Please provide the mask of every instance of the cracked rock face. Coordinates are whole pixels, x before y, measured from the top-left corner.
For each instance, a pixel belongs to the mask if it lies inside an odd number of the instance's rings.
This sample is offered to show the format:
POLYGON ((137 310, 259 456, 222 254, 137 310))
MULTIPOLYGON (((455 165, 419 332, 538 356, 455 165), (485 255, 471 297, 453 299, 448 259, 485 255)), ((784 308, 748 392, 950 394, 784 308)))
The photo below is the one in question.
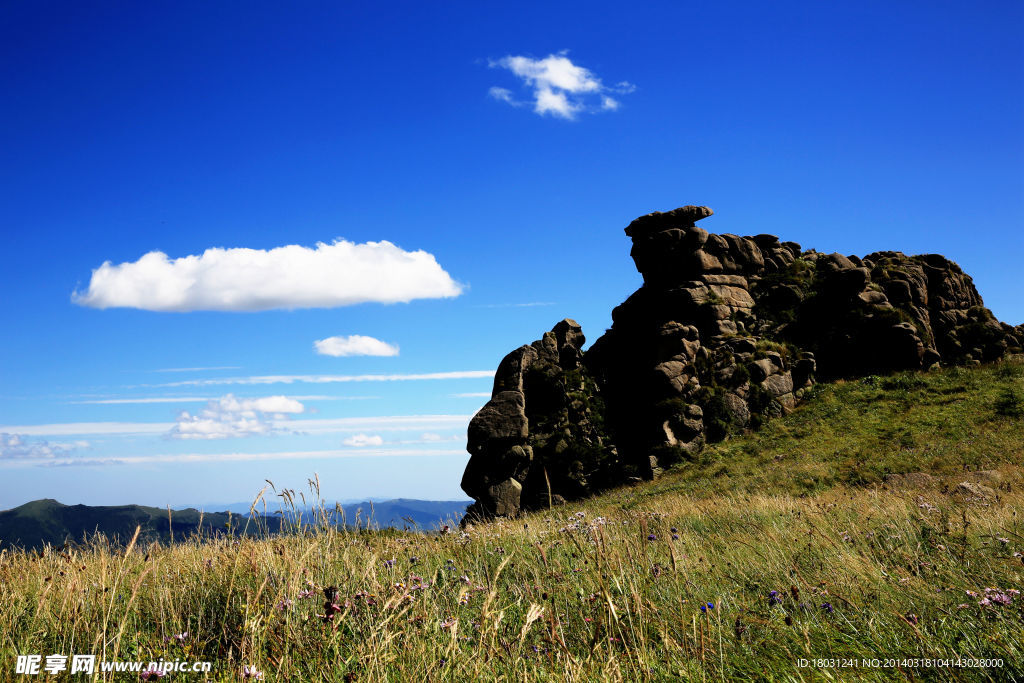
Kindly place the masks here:
POLYGON ((584 353, 584 334, 576 322, 566 318, 539 339, 508 354, 498 366, 491 400, 474 416, 469 428, 469 460, 461 486, 475 501, 468 515, 508 516, 582 497, 639 478, 652 478, 677 461, 695 456, 708 443, 792 410, 817 377, 827 379, 952 364, 974 364, 1021 352, 1024 329, 998 322, 985 307, 970 277, 944 256, 881 251, 863 257, 819 253, 766 234, 747 236, 709 233, 695 224, 713 214, 708 207, 688 206, 641 216, 625 229, 633 244, 630 254, 645 283, 612 312, 613 326, 584 353))

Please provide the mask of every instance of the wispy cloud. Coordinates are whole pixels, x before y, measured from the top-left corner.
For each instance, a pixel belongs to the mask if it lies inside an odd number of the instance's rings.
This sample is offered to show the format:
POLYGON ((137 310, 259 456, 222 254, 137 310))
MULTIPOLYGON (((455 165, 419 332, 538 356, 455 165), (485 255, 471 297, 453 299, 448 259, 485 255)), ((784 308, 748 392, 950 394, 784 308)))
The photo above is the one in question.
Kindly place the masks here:
POLYGON ((67 403, 79 405, 87 404, 94 405, 102 405, 107 404, 111 405, 128 404, 155 404, 178 403, 192 403, 208 401, 215 397, 141 397, 137 398, 119 398, 72 401, 67 403))
MULTIPOLYGON (((385 431, 411 431, 464 429, 468 424, 473 415, 399 415, 395 416, 379 416, 332 418, 310 418, 279 420, 270 419, 270 427, 277 429, 285 429, 306 434, 385 431)), ((167 434, 177 423, 163 422, 84 422, 34 425, 0 425, 0 433, 13 434, 24 436, 122 436, 167 434)))
POLYGON ((111 458, 107 459, 19 460, 0 460, 0 466, 15 467, 35 466, 58 467, 115 465, 131 466, 164 463, 187 464, 213 462, 230 462, 308 459, 334 459, 358 457, 425 457, 448 456, 468 458, 469 454, 463 449, 392 448, 367 448, 307 451, 259 452, 250 453, 240 452, 221 453, 165 454, 111 458))
MULTIPOLYGON (((96 399, 67 402, 73 404, 115 405, 128 404, 157 404, 180 403, 199 403, 214 400, 218 397, 209 396, 201 397, 193 396, 189 397, 149 397, 96 399)), ((288 397, 298 401, 325 401, 348 400, 368 400, 381 398, 376 396, 341 396, 319 395, 297 395, 288 397)))
MULTIPOLYGON (((567 50, 539 59, 518 55, 511 55, 489 62, 490 67, 507 69, 522 81, 523 86, 530 89, 534 112, 540 115, 549 115, 569 120, 575 119, 578 114, 587 111, 611 111, 619 108, 620 103, 610 95, 627 94, 635 90, 635 86, 625 80, 612 87, 605 86, 599 77, 586 68, 573 63, 567 56, 567 50)), ((514 106, 522 106, 527 103, 520 100, 508 89, 496 86, 489 89, 490 97, 514 106)))
POLYGON ((466 393, 460 393, 452 394, 453 397, 460 398, 475 398, 490 397, 492 392, 468 392, 466 393))
POLYGON ((505 102, 513 106, 522 106, 527 103, 516 100, 511 91, 505 88, 495 86, 490 88, 488 92, 489 96, 497 100, 505 102))
POLYGON ((314 348, 318 354, 337 357, 352 356, 378 356, 387 357, 399 355, 399 346, 391 344, 369 336, 359 335, 351 335, 349 336, 333 336, 320 340, 314 341, 314 348))
POLYGON ((288 426, 295 431, 305 434, 381 431, 392 432, 430 430, 437 431, 459 429, 464 431, 473 415, 408 415, 402 416, 355 417, 338 418, 304 419, 291 421, 288 426))
POLYGON ((239 399, 229 394, 218 399, 211 400, 202 411, 194 415, 186 411, 180 412, 176 425, 169 431, 169 437, 177 439, 218 439, 249 436, 265 435, 275 431, 275 425, 270 420, 284 421, 290 414, 299 414, 305 411, 303 404, 296 400, 283 396, 274 396, 252 399, 239 399))
POLYGON ((474 370, 430 373, 392 374, 336 375, 275 375, 221 378, 194 379, 156 385, 162 387, 197 386, 208 386, 233 384, 252 385, 256 384, 299 383, 312 383, 377 382, 463 379, 493 377, 494 370, 474 370))
POLYGON ((86 441, 79 441, 71 443, 55 443, 39 439, 28 439, 24 433, 0 433, 0 460, 48 460, 59 457, 66 457, 77 449, 88 448, 90 444, 86 441))
POLYGON ((155 369, 154 372, 194 372, 203 371, 226 370, 233 370, 240 369, 240 366, 210 366, 206 367, 193 367, 155 369))
POLYGON ((474 307, 480 308, 508 308, 531 307, 539 307, 556 305, 556 302, 525 302, 523 303, 513 303, 491 304, 479 304, 474 307))
POLYGON ((342 441, 343 445, 351 447, 362 448, 373 446, 381 446, 384 442, 383 438, 379 435, 369 435, 361 433, 347 438, 342 441))
POLYGON ((165 433, 175 425, 171 423, 108 422, 79 422, 77 423, 64 423, 31 425, 1 426, 0 430, 30 436, 69 436, 92 435, 139 435, 165 433))
POLYGON ((200 310, 233 311, 258 311, 274 309, 327 308, 370 302, 388 303, 407 302, 415 299, 455 297, 463 290, 438 263, 433 255, 423 250, 408 252, 385 240, 358 244, 340 239, 330 244, 318 243, 315 248, 291 245, 265 250, 238 248, 210 248, 201 254, 172 259, 160 251, 149 252, 136 261, 115 265, 108 261, 93 271, 88 290, 72 293, 72 301, 80 305, 98 308, 124 307, 166 312, 182 312, 200 310))

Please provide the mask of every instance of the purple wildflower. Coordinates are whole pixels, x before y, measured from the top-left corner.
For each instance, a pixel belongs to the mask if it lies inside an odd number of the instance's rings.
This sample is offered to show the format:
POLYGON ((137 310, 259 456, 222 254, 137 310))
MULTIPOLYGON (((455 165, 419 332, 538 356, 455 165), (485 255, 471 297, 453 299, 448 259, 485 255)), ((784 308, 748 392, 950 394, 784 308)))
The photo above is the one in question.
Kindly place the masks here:
POLYGON ((647 540, 650 541, 655 541, 657 540, 657 536, 652 533, 647 536, 647 540))
POLYGON ((822 603, 821 608, 830 614, 834 612, 834 607, 828 602, 824 602, 826 603, 822 603))
POLYGON ((772 590, 769 594, 769 605, 781 604, 782 600, 778 591, 772 590))
POLYGON ((264 679, 264 674, 255 667, 256 666, 244 665, 242 671, 242 676, 243 680, 252 680, 259 681, 264 679))
POLYGON ((141 680, 146 681, 156 680, 165 676, 165 672, 162 670, 151 665, 150 667, 140 672, 140 676, 141 680))

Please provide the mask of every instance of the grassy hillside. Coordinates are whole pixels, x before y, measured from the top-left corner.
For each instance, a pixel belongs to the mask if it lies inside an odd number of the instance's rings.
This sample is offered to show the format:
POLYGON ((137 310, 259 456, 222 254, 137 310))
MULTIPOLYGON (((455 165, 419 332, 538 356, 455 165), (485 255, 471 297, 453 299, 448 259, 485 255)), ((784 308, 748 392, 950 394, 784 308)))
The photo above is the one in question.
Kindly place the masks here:
MULTIPOLYGON (((653 483, 620 489, 586 502, 442 535, 311 526, 283 536, 174 545, 138 544, 125 554, 97 544, 91 549, 35 554, 0 551, 0 675, 12 672, 15 653, 96 653, 100 658, 213 660, 213 680, 241 680, 243 665, 255 666, 269 680, 315 681, 436 680, 1011 680, 1024 674, 1024 526, 1021 515, 1024 498, 1024 365, 1005 365, 878 378, 821 387, 809 403, 753 435, 737 435, 653 483), (1001 659, 1001 668, 945 668, 900 660, 960 657, 1001 659), (800 667, 799 659, 855 659, 851 668, 800 667), (879 659, 877 667, 861 665, 861 659, 879 659)), ((201 680, 196 674, 170 673, 165 680, 201 680)))

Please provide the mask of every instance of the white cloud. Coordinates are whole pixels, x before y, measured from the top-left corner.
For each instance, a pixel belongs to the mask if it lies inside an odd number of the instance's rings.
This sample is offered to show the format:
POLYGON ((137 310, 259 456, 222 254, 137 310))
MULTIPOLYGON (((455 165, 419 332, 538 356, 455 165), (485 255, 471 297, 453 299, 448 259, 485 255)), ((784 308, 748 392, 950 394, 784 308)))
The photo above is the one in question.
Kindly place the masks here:
POLYGON ((334 336, 315 341, 314 346, 318 354, 337 357, 346 356, 397 356, 399 352, 399 347, 372 337, 361 335, 351 335, 346 337, 340 336, 334 336))
POLYGON ((217 399, 211 400, 199 414, 194 415, 186 411, 180 413, 177 423, 170 431, 169 436, 178 439, 216 439, 270 434, 276 428, 270 419, 285 420, 289 414, 298 414, 304 412, 305 408, 299 401, 283 396, 274 396, 252 399, 239 399, 229 394, 217 399))
MULTIPOLYGON (((542 115, 548 114, 569 120, 575 119, 581 111, 616 110, 620 103, 604 93, 611 92, 626 94, 636 88, 625 80, 611 88, 604 86, 601 81, 593 72, 572 62, 564 51, 538 60, 523 56, 508 56, 490 62, 490 66, 509 70, 523 82, 524 86, 531 88, 535 113, 542 115)), ((521 105, 509 89, 493 86, 488 93, 492 98, 517 106, 521 105)))
POLYGON ((551 55, 538 61, 524 56, 507 56, 496 62, 497 66, 508 69, 527 83, 538 88, 553 88, 573 93, 596 92, 602 89, 601 82, 588 69, 575 65, 563 52, 557 55, 551 55))
POLYGON ((465 393, 459 393, 451 395, 457 398, 480 398, 485 397, 490 398, 492 394, 491 392, 469 392, 465 393))
POLYGON ((381 446, 383 443, 383 438, 378 435, 369 435, 361 433, 345 439, 342 441, 343 445, 360 448, 372 446, 381 446))
POLYGON ((279 375, 200 379, 188 380, 157 385, 161 387, 202 386, 233 384, 251 385, 255 384, 298 383, 336 383, 355 382, 440 380, 494 377, 494 370, 476 370, 429 373, 345 375, 279 375))
POLYGON ((199 310, 248 311, 345 306, 368 302, 391 303, 410 301, 414 299, 455 297, 463 290, 440 266, 433 255, 422 250, 408 252, 387 241, 358 244, 340 239, 330 244, 318 243, 315 248, 291 245, 265 250, 241 248, 210 248, 202 254, 173 259, 159 251, 149 252, 136 261, 115 265, 108 261, 93 271, 88 289, 84 292, 75 291, 72 296, 73 303, 97 308, 126 307, 153 311, 182 312, 199 310))
POLYGON ((45 460, 67 456, 77 449, 90 447, 86 440, 69 443, 53 443, 42 440, 27 440, 24 434, 12 433, 0 433, 0 459, 35 460, 45 460))

